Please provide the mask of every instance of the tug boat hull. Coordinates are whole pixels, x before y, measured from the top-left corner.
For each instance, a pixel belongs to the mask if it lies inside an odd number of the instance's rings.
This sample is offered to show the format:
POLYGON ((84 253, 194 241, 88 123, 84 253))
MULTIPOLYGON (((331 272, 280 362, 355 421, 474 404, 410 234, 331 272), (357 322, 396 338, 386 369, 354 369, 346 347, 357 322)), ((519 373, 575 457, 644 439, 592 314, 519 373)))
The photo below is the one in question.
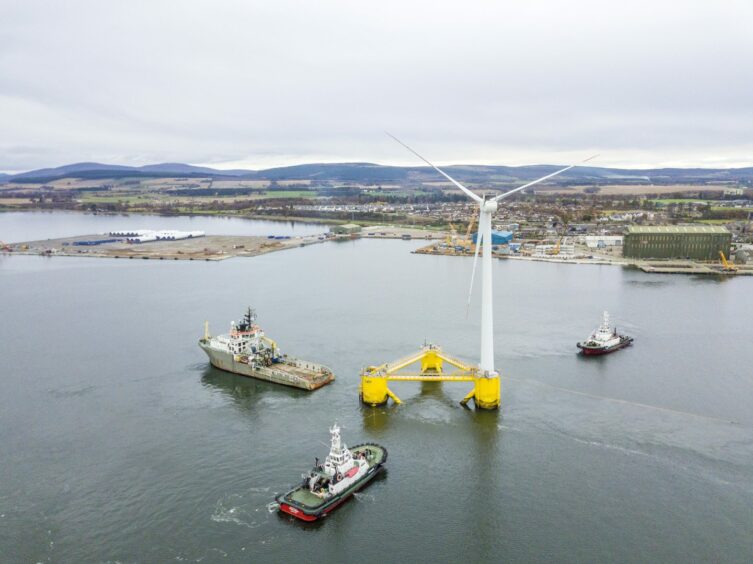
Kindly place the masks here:
POLYGON ((382 470, 387 458, 387 450, 382 446, 375 444, 363 444, 350 448, 354 455, 364 452, 370 451, 374 454, 368 458, 369 468, 363 476, 340 493, 325 499, 321 499, 309 491, 305 485, 299 486, 276 498, 280 511, 290 515, 302 521, 311 522, 321 519, 336 509, 349 499, 357 492, 367 486, 382 470))
POLYGON ((586 356, 595 356, 607 354, 618 350, 628 346, 633 342, 633 337, 622 336, 620 342, 614 345, 605 347, 592 346, 582 343, 577 343, 577 346, 582 354, 586 356))
POLYGON ((584 341, 577 343, 577 347, 583 355, 590 356, 594 356, 607 354, 628 346, 633 342, 633 338, 626 335, 620 335, 617 331, 616 327, 610 325, 608 312, 604 311, 601 325, 584 341))

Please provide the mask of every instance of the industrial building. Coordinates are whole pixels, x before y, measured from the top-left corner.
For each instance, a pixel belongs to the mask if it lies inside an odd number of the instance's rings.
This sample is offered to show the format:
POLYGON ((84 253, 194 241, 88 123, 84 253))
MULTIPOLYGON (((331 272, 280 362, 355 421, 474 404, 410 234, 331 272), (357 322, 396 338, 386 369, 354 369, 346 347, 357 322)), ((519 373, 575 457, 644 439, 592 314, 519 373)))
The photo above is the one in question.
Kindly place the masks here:
POLYGON ((205 232, 201 231, 185 231, 165 230, 161 231, 147 230, 124 230, 120 231, 114 231, 109 233, 110 236, 119 237, 124 237, 128 243, 141 243, 166 240, 170 241, 186 239, 205 236, 205 232))
POLYGON ((356 234, 361 232, 362 228, 360 225, 354 224, 345 224, 343 225, 337 225, 330 228, 330 232, 337 235, 348 234, 356 234))
MULTIPOLYGON (((500 245, 507 244, 511 241, 513 237, 513 233, 509 231, 502 231, 492 230, 492 245, 500 245)), ((474 233, 472 239, 473 243, 476 244, 477 237, 478 233, 474 233)))
POLYGON ((616 246, 623 246, 623 236, 617 235, 586 235, 583 239, 587 247, 599 249, 616 246))
POLYGON ((570 238, 565 238, 555 244, 538 244, 534 246, 533 256, 538 257, 548 257, 555 256, 559 258, 571 258, 575 256, 575 246, 570 238))
POLYGON ((720 250, 729 257, 731 242, 731 234, 725 227, 717 226, 695 226, 629 226, 624 238, 623 255, 629 258, 688 258, 698 260, 718 260, 720 250))

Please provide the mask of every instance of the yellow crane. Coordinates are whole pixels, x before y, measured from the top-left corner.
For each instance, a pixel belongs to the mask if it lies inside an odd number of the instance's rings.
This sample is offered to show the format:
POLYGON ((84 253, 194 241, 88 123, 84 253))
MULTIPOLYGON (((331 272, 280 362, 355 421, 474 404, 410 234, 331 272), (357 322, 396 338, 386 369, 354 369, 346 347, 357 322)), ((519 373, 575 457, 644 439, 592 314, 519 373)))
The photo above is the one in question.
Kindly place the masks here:
POLYGON ((547 252, 547 254, 552 255, 560 255, 560 250, 561 244, 564 238, 567 233, 568 227, 568 223, 563 222, 563 226, 564 230, 563 234, 560 236, 555 245, 554 248, 547 252))
POLYGON ((471 233, 475 224, 476 218, 475 216, 472 216, 471 220, 468 225, 467 231, 463 240, 459 241, 459 245, 470 248, 472 251, 474 246, 473 241, 471 237, 471 233))
POLYGON ((552 255, 559 255, 560 251, 561 242, 564 236, 558 239, 553 249, 550 249, 547 253, 547 254, 552 255))
POLYGON ((728 261, 723 251, 720 249, 719 253, 721 260, 722 266, 722 270, 726 272, 737 272, 737 267, 733 264, 728 261))
POLYGON ((447 235, 445 239, 445 243, 448 247, 452 247, 455 244, 454 241, 457 240, 457 230, 453 223, 450 222, 449 225, 451 233, 447 235))

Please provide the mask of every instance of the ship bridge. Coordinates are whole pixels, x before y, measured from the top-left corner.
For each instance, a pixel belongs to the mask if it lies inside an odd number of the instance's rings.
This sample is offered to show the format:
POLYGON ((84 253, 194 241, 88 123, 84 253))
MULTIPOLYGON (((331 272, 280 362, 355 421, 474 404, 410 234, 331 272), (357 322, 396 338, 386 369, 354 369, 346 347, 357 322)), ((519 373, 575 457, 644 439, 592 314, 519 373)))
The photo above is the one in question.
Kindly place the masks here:
MULTIPOLYGON (((420 350, 415 353, 393 361, 376 366, 368 366, 361 373, 359 393, 362 402, 370 406, 383 405, 390 398, 397 404, 401 403, 400 399, 391 391, 387 385, 389 381, 452 382, 472 382, 477 383, 479 379, 484 378, 476 367, 472 367, 457 359, 446 354, 438 346, 431 344, 425 344, 420 350)), ((475 395, 476 387, 460 402, 464 405, 475 395)))

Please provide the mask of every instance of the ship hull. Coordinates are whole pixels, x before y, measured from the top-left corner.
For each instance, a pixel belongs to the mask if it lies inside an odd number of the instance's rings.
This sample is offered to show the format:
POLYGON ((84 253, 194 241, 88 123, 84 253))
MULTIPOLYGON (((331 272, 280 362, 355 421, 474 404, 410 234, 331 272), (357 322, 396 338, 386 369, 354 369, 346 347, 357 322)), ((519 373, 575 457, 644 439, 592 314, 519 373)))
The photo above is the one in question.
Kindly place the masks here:
POLYGON ((387 459, 387 452, 385 448, 378 445, 358 445, 352 449, 355 453, 359 448, 368 447, 373 447, 382 451, 383 455, 380 460, 372 465, 364 476, 352 484, 349 488, 316 506, 312 507, 301 503, 296 503, 292 498, 296 493, 302 490, 302 486, 289 491, 285 494, 279 496, 275 499, 279 505, 279 510, 300 520, 308 522, 312 522, 323 518, 346 502, 356 493, 368 485, 382 470, 387 459))
POLYGON ((203 338, 199 343, 200 348, 206 353, 212 366, 231 373, 283 385, 311 391, 319 388, 333 381, 335 377, 328 368, 322 365, 289 357, 283 362, 266 366, 255 366, 242 362, 229 352, 221 351, 209 347, 203 338))
POLYGON ((609 347, 590 347, 579 342, 577 345, 582 355, 589 356, 598 356, 608 354, 629 346, 633 341, 633 337, 622 337, 619 343, 616 344, 609 347))

